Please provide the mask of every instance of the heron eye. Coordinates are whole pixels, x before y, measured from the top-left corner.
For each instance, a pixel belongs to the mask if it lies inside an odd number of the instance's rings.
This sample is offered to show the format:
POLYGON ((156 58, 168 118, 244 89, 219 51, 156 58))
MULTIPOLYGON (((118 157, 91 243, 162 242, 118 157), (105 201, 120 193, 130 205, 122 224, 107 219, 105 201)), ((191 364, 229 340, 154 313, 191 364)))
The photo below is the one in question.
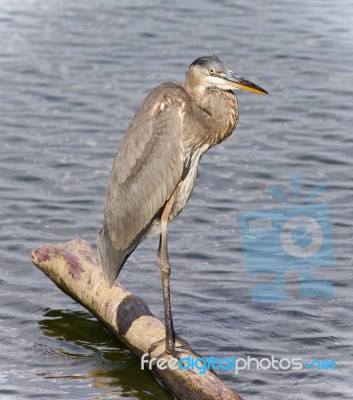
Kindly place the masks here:
POLYGON ((213 68, 209 68, 208 72, 209 72, 210 75, 214 75, 215 74, 215 70, 213 68))

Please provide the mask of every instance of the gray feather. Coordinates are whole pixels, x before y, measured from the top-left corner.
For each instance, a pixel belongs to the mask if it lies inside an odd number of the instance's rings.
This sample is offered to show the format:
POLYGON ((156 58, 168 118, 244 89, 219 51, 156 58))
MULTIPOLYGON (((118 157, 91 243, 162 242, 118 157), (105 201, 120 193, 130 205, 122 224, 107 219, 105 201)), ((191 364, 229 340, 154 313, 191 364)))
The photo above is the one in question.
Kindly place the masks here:
POLYGON ((184 120, 183 109, 188 95, 180 84, 161 84, 146 98, 132 121, 122 142, 115 159, 110 176, 106 195, 104 224, 97 241, 100 262, 103 268, 105 279, 112 285, 128 257, 144 237, 167 201, 173 193, 181 179, 184 167, 184 149, 181 140, 184 120))

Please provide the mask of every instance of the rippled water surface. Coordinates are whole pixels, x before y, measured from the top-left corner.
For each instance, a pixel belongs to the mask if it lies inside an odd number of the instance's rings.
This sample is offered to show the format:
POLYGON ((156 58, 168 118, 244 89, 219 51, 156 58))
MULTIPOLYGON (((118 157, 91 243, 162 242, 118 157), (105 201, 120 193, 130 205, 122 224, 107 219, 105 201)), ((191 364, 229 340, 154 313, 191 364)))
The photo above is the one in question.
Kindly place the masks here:
MULTIPOLYGON (((301 357, 304 361, 329 359, 337 362, 337 370, 245 370, 238 374, 224 370, 219 376, 247 399, 351 399, 353 391, 352 366, 352 311, 353 149, 352 115, 353 77, 353 5, 351 1, 213 1, 177 2, 87 1, 2 0, 0 6, 0 110, 1 147, 0 158, 0 257, 0 397, 8 399, 95 399, 99 398, 170 399, 170 395, 145 371, 140 370, 139 362, 86 311, 58 290, 30 261, 30 250, 43 243, 53 243, 81 236, 93 244, 101 225, 106 183, 117 147, 136 109, 147 93, 160 82, 183 79, 186 68, 198 56, 216 53, 241 74, 271 92, 268 97, 242 92, 238 94, 241 118, 236 133, 225 143, 212 150, 203 158, 196 188, 187 207, 170 229, 170 254, 172 265, 172 304, 177 332, 204 356, 227 357, 301 357), (292 173, 301 174, 300 194, 307 194, 322 182, 327 188, 310 203, 324 203, 329 207, 335 258, 334 264, 315 270, 316 278, 332 282, 334 296, 313 298, 301 296, 297 272, 288 272, 285 302, 255 302, 251 293, 257 284, 271 281, 271 275, 251 275, 245 262, 240 224, 242 212, 290 207, 288 203, 271 195, 268 190, 273 185, 293 199, 292 173)), ((121 281, 128 289, 145 298, 157 316, 163 318, 161 288, 156 258, 157 238, 141 245, 129 260, 121 274, 121 281)))

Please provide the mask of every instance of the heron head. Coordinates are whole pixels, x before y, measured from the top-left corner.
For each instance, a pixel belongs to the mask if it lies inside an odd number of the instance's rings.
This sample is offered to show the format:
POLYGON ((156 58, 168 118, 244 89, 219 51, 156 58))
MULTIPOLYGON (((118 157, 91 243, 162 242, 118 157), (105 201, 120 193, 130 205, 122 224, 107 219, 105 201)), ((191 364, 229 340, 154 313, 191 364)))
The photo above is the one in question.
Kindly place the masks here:
POLYGON ((192 80, 198 84, 202 90, 212 87, 216 87, 223 90, 231 90, 240 89, 252 92, 258 94, 268 94, 268 92, 257 85, 237 75, 223 62, 217 56, 213 55, 214 56, 204 56, 197 59, 190 65, 187 73, 187 77, 192 76, 192 80))

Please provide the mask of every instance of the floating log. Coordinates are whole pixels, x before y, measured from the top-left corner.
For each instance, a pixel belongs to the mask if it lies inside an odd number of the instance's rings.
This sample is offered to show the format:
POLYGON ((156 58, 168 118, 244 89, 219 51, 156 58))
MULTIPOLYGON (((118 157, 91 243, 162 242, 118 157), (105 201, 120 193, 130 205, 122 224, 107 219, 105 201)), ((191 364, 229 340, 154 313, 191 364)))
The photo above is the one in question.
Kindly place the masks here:
MULTIPOLYGON (((106 283, 90 246, 85 240, 78 238, 65 243, 61 243, 53 245, 45 245, 32 250, 32 262, 57 285, 64 292, 85 307, 107 328, 137 357, 146 359, 145 367, 148 368, 149 357, 148 352, 152 344, 161 341, 159 346, 153 350, 150 357, 156 357, 164 351, 165 328, 161 321, 154 316, 143 299, 132 294, 117 282, 110 289, 106 283)), ((167 360, 161 369, 157 367, 156 360, 152 364, 152 372, 158 380, 164 386, 178 399, 193 400, 241 400, 240 396, 227 387, 215 374, 207 370, 204 374, 200 374, 198 370, 175 368, 172 363, 168 366, 167 362, 173 357, 167 354, 163 354, 163 358, 167 360)), ((182 351, 181 358, 189 356, 196 361, 200 356, 196 354, 182 351)))

